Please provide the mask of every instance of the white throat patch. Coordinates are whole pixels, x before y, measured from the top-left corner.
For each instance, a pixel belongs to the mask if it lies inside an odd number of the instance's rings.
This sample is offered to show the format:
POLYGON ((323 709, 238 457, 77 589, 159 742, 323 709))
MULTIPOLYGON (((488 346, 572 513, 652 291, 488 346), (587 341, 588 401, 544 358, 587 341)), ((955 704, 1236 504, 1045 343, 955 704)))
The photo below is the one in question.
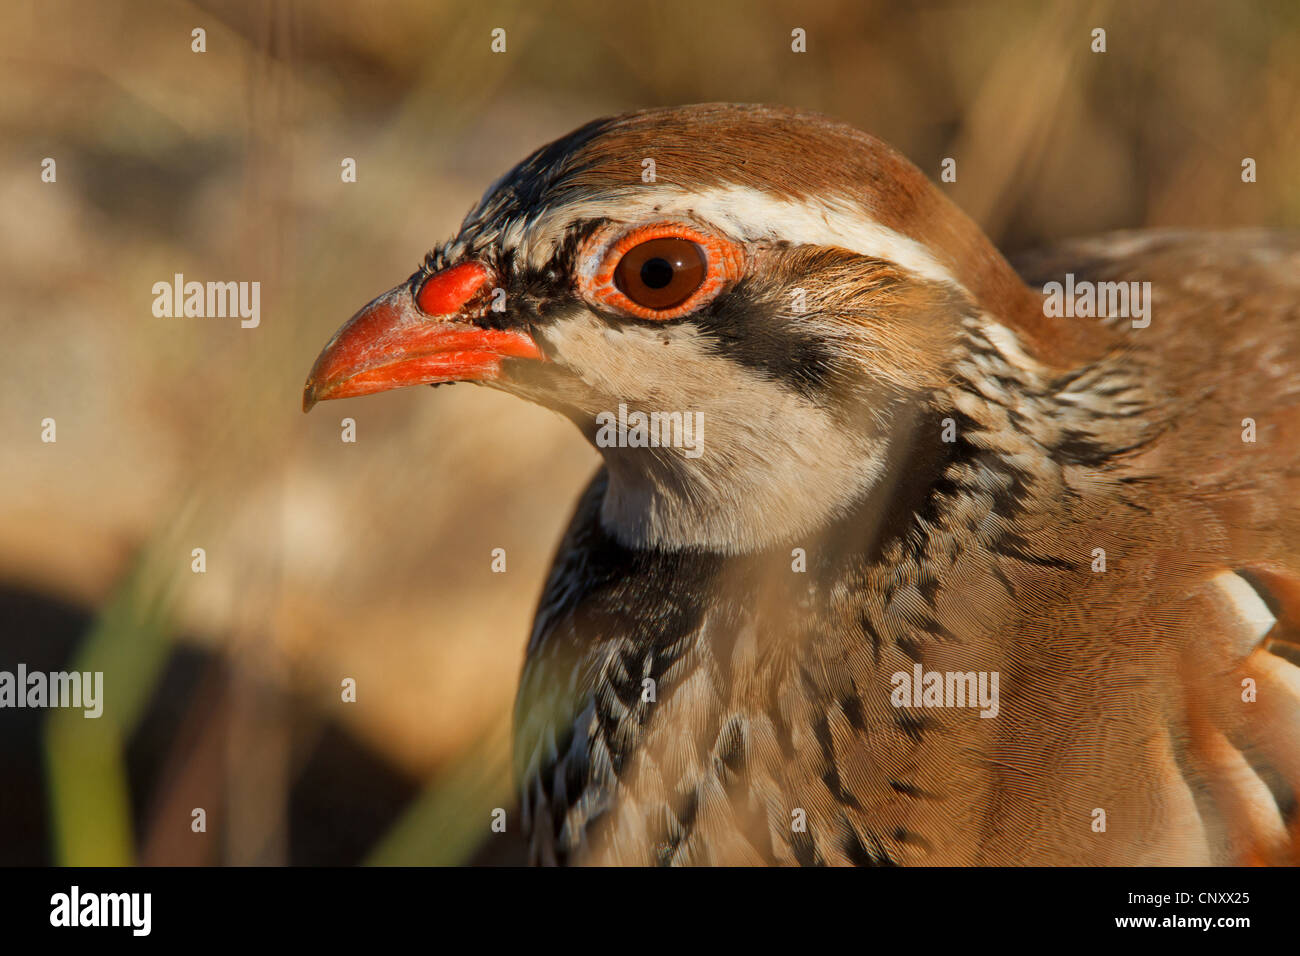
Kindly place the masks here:
POLYGON ((704 439, 700 448, 601 446, 610 476, 601 518, 608 531, 629 547, 698 548, 734 553, 753 550, 811 532, 835 518, 868 491, 883 471, 888 443, 864 422, 862 429, 847 429, 828 412, 784 384, 707 350, 698 332, 689 325, 612 328, 586 310, 550 323, 541 333, 582 381, 597 407, 589 409, 594 427, 597 415, 619 414, 619 405, 647 414, 701 416, 704 439))

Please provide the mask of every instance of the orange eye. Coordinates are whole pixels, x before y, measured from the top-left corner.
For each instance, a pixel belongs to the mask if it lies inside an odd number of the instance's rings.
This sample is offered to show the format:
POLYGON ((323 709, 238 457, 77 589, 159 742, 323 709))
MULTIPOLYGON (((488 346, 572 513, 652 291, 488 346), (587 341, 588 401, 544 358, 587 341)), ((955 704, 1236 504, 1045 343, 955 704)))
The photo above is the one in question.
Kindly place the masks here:
POLYGON ((702 308, 728 286, 740 279, 747 260, 742 246, 721 235, 688 222, 663 221, 630 228, 621 223, 608 223, 584 240, 578 256, 578 287, 583 297, 596 306, 643 319, 660 322, 675 319, 702 308))
POLYGON ((692 241, 675 237, 664 237, 641 243, 624 254, 614 269, 615 286, 634 303, 645 308, 658 311, 674 308, 687 299, 704 283, 707 267, 704 251, 692 241))

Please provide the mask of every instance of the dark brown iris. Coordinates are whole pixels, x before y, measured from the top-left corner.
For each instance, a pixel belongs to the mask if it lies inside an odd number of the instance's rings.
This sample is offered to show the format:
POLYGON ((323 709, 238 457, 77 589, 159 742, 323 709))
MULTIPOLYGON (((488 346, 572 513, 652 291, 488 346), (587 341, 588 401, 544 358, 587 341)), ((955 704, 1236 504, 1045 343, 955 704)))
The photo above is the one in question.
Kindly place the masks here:
POLYGON ((649 240, 636 246, 626 252, 615 269, 614 278, 616 287, 635 304, 651 310, 666 310, 678 306, 689 298, 704 282, 707 270, 704 252, 696 243, 681 238, 666 237, 649 240))

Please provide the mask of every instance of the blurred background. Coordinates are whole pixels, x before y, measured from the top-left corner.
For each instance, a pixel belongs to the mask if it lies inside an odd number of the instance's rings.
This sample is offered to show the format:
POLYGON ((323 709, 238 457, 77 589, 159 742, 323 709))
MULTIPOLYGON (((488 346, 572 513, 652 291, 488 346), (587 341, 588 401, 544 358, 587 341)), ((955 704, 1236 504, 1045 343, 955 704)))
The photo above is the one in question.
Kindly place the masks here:
POLYGON ((718 100, 779 103, 822 111, 886 138, 937 180, 942 157, 958 159, 958 182, 942 186, 1008 253, 1058 238, 1138 226, 1297 225, 1300 213, 1300 4, 1289 2, 691 2, 195 2, 180 0, 6 0, 0 21, 0 669, 104 671, 104 717, 88 721, 77 711, 0 709, 0 863, 139 864, 513 863, 523 861, 508 757, 511 702, 535 603, 555 544, 598 458, 560 418, 479 387, 407 390, 300 410, 301 385, 320 347, 360 305, 409 276, 427 249, 450 234, 487 185, 532 149, 596 116, 656 105, 718 100), (261 321, 154 317, 152 285, 179 272, 188 280, 261 281, 261 321), (1242 158, 1258 161, 1258 183, 1241 183, 1242 158), (493 808, 508 810, 506 834, 489 830, 493 808), (506 549, 507 573, 491 573, 492 548, 506 549), (342 418, 356 419, 356 443, 341 442, 342 418), (506 29, 506 53, 490 51, 492 29, 506 29), (807 53, 791 52, 793 28, 806 30, 807 53), (56 159, 57 182, 41 182, 43 158, 56 159), (356 159, 356 183, 341 182, 342 159, 356 159), (1095 27, 1106 29, 1106 53, 1090 52, 1095 27), (206 550, 206 572, 192 572, 192 549, 206 550), (56 420, 57 442, 40 440, 45 418, 56 420), (192 52, 194 28, 206 30, 206 53, 192 52), (192 832, 192 810, 205 809, 206 832, 192 832), (341 699, 346 678, 356 680, 356 702, 341 699))

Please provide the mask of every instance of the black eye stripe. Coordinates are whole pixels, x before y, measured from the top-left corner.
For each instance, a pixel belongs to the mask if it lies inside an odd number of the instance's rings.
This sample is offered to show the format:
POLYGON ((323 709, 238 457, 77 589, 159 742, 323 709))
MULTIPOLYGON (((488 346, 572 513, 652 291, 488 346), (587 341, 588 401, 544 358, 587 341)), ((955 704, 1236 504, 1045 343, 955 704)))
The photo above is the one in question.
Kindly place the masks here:
POLYGON ((780 314, 780 297, 785 290, 773 290, 749 280, 742 280, 725 295, 685 319, 704 332, 716 353, 744 366, 764 373, 784 382, 813 401, 825 400, 827 389, 832 386, 834 350, 821 336, 803 324, 787 322, 780 314))

